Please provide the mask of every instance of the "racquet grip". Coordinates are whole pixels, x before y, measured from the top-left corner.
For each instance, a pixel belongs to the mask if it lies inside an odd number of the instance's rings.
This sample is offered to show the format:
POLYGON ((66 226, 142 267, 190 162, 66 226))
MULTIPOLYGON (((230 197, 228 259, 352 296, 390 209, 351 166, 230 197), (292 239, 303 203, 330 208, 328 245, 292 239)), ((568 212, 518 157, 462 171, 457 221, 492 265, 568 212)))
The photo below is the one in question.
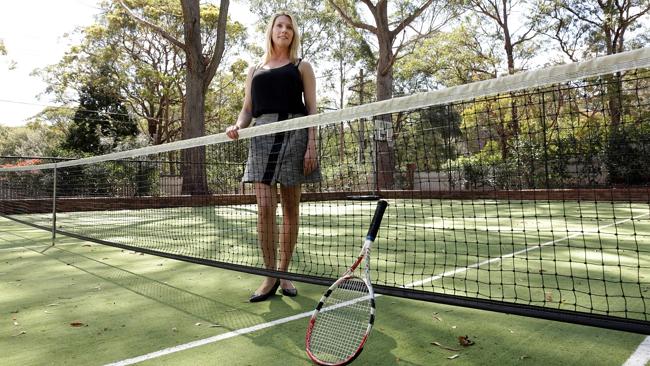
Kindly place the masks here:
POLYGON ((379 200, 368 232, 366 239, 374 241, 377 234, 379 230, 382 219, 386 208, 389 204, 384 200, 379 200))

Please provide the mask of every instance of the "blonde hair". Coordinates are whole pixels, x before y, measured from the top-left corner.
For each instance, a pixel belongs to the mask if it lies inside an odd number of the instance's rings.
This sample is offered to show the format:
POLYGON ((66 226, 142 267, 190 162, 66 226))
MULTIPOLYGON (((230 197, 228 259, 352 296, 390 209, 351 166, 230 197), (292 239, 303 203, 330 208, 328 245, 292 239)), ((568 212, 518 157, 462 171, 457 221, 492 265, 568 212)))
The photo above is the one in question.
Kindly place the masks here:
POLYGON ((289 57, 292 62, 295 62, 298 58, 298 53, 300 45, 300 35, 297 23, 294 16, 287 12, 283 11, 274 14, 271 19, 267 26, 266 31, 266 51, 263 60, 264 64, 265 63, 269 62, 274 53, 272 37, 273 27, 277 18, 281 16, 285 16, 290 19, 293 30, 293 38, 289 50, 289 57))

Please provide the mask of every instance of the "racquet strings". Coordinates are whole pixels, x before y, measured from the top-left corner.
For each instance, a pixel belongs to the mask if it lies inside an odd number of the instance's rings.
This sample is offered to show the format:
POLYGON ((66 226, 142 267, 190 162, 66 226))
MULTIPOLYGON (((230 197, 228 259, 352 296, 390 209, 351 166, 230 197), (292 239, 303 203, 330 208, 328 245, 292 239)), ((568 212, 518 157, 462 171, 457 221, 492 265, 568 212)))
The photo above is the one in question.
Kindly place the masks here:
POLYGON ((309 345, 311 353, 319 360, 330 363, 345 361, 356 354, 368 328, 371 311, 371 301, 368 288, 361 278, 352 277, 341 282, 326 300, 320 312, 317 317, 311 333, 309 345))

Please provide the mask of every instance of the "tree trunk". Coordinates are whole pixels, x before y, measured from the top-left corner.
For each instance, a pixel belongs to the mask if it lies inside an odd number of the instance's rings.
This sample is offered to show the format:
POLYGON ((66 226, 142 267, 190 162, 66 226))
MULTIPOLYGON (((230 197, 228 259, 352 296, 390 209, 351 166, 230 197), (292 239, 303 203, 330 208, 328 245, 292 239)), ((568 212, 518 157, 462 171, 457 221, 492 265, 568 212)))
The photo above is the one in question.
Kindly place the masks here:
MULTIPOLYGON (((203 91, 206 67, 203 59, 200 26, 200 18, 198 0, 184 0, 183 5, 184 27, 186 47, 187 68, 184 117, 182 132, 182 138, 187 139, 204 136, 205 132, 205 120, 204 116, 205 98, 203 91)), ((197 195, 208 194, 207 180, 205 163, 206 159, 204 146, 183 150, 182 157, 182 174, 183 178, 182 195, 197 195)))
MULTIPOLYGON (((509 129, 506 130, 506 136, 502 140, 503 148, 502 158, 505 159, 508 154, 508 148, 509 138, 513 138, 517 139, 520 131, 519 120, 516 97, 516 93, 511 92, 510 97, 511 119, 509 129)), ((514 48, 512 44, 512 39, 509 30, 507 21, 504 26, 505 45, 504 47, 506 52, 509 75, 513 75, 516 71, 515 67, 514 52, 514 48)), ((504 19, 507 19, 505 12, 504 14, 504 19)))
MULTIPOLYGON (((385 190, 394 189, 395 160, 392 119, 390 114, 375 116, 374 127, 375 125, 375 140, 376 152, 375 150, 376 186, 377 190, 385 190)), ((392 98, 393 84, 393 80, 392 67, 390 67, 392 46, 392 42, 388 41, 388 45, 380 46, 380 55, 377 67, 377 101, 386 100, 392 98)))

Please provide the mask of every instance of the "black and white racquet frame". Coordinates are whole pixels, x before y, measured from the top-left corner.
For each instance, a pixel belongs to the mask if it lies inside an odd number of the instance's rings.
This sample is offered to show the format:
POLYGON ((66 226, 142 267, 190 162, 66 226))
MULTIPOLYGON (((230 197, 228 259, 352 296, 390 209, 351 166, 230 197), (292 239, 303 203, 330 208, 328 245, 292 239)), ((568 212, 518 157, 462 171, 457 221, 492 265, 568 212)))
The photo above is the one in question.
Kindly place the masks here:
POLYGON ((317 365, 345 365, 353 361, 362 351, 373 325, 375 317, 375 299, 370 277, 370 249, 377 235, 385 209, 388 205, 386 201, 380 200, 377 205, 369 230, 360 253, 356 260, 344 274, 330 286, 321 298, 309 322, 306 337, 306 350, 308 355, 317 365), (365 264, 361 277, 355 276, 354 272, 363 260, 365 264))

